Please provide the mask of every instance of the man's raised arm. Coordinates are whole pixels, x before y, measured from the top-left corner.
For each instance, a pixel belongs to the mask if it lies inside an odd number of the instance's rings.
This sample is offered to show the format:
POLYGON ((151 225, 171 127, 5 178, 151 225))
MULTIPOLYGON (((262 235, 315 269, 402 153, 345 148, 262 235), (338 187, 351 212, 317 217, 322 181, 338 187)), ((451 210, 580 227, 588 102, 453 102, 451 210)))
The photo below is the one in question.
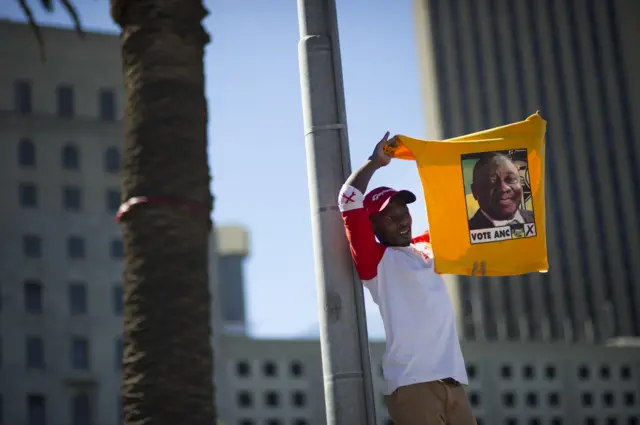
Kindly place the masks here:
POLYGON ((386 248, 377 242, 372 227, 369 215, 364 208, 363 203, 367 187, 375 171, 389 164, 391 157, 384 153, 384 146, 388 144, 392 146, 394 142, 388 140, 389 134, 388 131, 376 146, 374 151, 367 161, 350 175, 340 190, 338 203, 345 225, 346 234, 350 244, 351 252, 358 274, 362 280, 369 280, 377 276, 377 268, 386 248))

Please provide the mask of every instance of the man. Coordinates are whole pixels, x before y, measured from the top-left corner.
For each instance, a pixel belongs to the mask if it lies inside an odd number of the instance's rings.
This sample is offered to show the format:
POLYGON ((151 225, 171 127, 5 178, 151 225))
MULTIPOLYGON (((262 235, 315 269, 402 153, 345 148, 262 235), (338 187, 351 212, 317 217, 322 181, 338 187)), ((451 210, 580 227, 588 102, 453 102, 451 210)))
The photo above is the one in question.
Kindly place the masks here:
POLYGON ((521 208, 523 196, 523 191, 518 169, 509 157, 497 152, 492 152, 482 156, 476 163, 473 170, 473 181, 471 185, 472 194, 479 204, 479 209, 469 221, 469 230, 475 230, 504 226, 515 224, 534 223, 534 217, 533 212, 521 208))
POLYGON ((371 157, 347 179, 339 194, 339 203, 356 268, 363 283, 369 290, 381 313, 386 335, 386 349, 383 359, 383 370, 386 383, 386 399, 389 412, 396 425, 476 425, 463 385, 469 384, 457 334, 454 313, 443 278, 434 271, 428 233, 412 239, 412 221, 407 205, 416 200, 415 194, 405 190, 398 191, 385 187, 375 189, 363 196, 374 171, 389 164, 391 157, 384 153, 385 145, 395 146, 395 140, 388 141, 388 132, 377 145, 371 157))

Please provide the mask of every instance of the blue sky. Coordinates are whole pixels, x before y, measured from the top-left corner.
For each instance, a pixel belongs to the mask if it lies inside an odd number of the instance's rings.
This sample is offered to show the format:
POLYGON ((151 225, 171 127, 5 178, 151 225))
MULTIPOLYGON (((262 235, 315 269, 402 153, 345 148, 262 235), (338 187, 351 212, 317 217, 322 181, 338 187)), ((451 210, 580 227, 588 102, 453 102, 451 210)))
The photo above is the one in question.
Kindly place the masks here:
MULTIPOLYGON (((210 12, 205 24, 213 40, 207 49, 205 61, 209 107, 209 153, 213 176, 212 189, 216 197, 214 217, 218 225, 241 224, 250 230, 251 254, 246 264, 246 282, 248 317, 251 332, 254 336, 291 338, 314 333, 318 322, 299 76, 298 71, 298 21, 296 0, 220 0, 205 2, 210 12)), ((415 40, 412 0, 337 0, 352 167, 356 167, 364 161, 385 131, 423 138, 425 133, 415 40)), ((417 171, 413 162, 395 161, 375 176, 370 187, 384 184, 421 193, 417 171)), ((75 0, 86 30, 119 31, 109 17, 108 0, 75 0)), ((48 14, 34 6, 38 23, 66 27, 72 25, 68 16, 58 4, 54 14, 48 14)), ((370 338, 381 339, 384 333, 377 308, 365 290, 370 338)), ((414 218, 414 232, 423 231, 427 225, 423 202, 422 198, 411 207, 414 218)), ((3 3, 0 16, 16 20, 24 20, 16 0, 3 3)))

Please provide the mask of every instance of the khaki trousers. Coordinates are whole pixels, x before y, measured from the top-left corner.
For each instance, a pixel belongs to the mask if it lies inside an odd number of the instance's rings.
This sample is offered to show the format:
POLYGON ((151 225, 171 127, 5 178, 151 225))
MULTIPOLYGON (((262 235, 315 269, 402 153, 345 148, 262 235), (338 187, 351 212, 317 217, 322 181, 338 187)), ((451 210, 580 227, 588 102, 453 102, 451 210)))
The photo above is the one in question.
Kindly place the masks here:
POLYGON ((477 425, 470 406, 464 386, 451 380, 443 380, 416 384, 400 387, 390 395, 385 397, 389 413, 395 425, 477 425))

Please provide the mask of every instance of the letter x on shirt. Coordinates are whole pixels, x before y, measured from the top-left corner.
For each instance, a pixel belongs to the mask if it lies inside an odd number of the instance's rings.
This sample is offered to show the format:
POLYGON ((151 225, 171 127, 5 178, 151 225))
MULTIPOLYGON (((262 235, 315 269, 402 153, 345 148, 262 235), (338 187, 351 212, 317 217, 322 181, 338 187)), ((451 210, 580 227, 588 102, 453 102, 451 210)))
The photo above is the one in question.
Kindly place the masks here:
POLYGON ((409 247, 388 247, 379 243, 374 235, 369 216, 363 206, 364 195, 356 188, 345 184, 339 194, 339 204, 356 269, 363 283, 368 289, 382 316, 386 338, 386 348, 383 358, 383 371, 386 384, 385 394, 391 394, 401 386, 452 378, 463 384, 469 384, 456 329, 455 316, 444 280, 433 268, 433 259, 428 232, 414 239, 409 247))

